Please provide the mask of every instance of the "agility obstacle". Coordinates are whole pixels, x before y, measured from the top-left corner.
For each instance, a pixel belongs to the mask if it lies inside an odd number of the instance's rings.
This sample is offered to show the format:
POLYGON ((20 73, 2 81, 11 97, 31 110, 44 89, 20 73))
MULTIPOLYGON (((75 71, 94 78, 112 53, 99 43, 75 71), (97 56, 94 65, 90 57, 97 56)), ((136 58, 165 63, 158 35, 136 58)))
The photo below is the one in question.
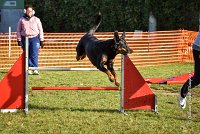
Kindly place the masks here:
POLYGON ((6 111, 15 112, 16 110, 17 109, 24 109, 25 107, 25 67, 24 53, 23 53, 11 68, 7 74, 5 76, 0 83, 0 108, 2 112, 8 112, 6 111))
MULTIPOLYGON (((157 111, 156 96, 152 91, 139 72, 131 61, 128 56, 123 56, 122 59, 121 78, 122 76, 121 83, 121 98, 120 111, 124 113, 124 110, 152 110, 156 112, 157 111)), ((29 103, 24 99, 28 98, 25 93, 27 87, 25 86, 27 74, 24 66, 25 61, 24 54, 22 54, 15 64, 13 66, 8 73, 3 79, 0 84, 0 106, 1 112, 13 112, 19 109, 24 109, 27 113, 29 108, 25 106, 29 103)), ((32 90, 119 90, 118 87, 32 87, 32 90)))
POLYGON ((194 73, 195 72, 191 73, 188 73, 173 77, 169 78, 145 78, 145 80, 147 83, 154 84, 183 84, 187 81, 185 80, 189 80, 188 79, 191 74, 193 77, 194 73))
MULTIPOLYGON (((122 56, 122 62, 121 73, 122 71, 121 78, 121 100, 120 111, 124 113, 124 109, 129 110, 150 110, 157 111, 156 96, 152 91, 141 75, 128 56, 122 56)), ((116 87, 32 87, 32 90, 120 90, 116 87)), ((41 70, 45 70, 44 68, 41 70)), ((36 69, 38 68, 33 68, 36 69)))
MULTIPOLYGON (((124 110, 151 110, 157 112, 157 98, 156 96, 146 82, 128 56, 123 56, 122 54, 121 67, 121 78, 120 101, 120 111, 124 113, 124 110)), ((27 114, 28 112, 28 53, 23 53, 16 62, 11 68, 0 83, 0 106, 1 112, 14 112, 18 110, 24 110, 27 114)), ((32 90, 120 90, 116 87, 32 87, 32 90)), ((28 52, 28 47, 26 47, 26 52, 28 52)), ((26 39, 26 43, 28 42, 26 39)))

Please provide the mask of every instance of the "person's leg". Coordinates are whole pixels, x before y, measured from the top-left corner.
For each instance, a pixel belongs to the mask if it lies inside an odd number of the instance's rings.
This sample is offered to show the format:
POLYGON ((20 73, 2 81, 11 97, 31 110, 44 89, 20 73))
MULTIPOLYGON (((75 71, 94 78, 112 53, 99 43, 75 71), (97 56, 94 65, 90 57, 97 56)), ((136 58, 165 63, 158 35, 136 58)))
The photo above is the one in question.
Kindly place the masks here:
MULTIPOLYGON (((26 51, 26 38, 22 36, 22 46, 21 46, 24 52, 26 51)), ((28 62, 28 66, 31 67, 33 67, 33 64, 29 56, 28 62)), ((28 38, 29 53, 28 51, 29 55, 30 55, 30 41, 28 38)), ((31 75, 33 74, 33 71, 32 70, 28 70, 28 74, 31 75)))
MULTIPOLYGON (((30 39, 29 52, 29 57, 31 65, 31 67, 38 67, 38 56, 40 44, 40 42, 38 38, 39 37, 34 37, 36 38, 32 38, 30 39)), ((37 70, 35 70, 31 72, 33 73, 31 74, 39 75, 39 72, 37 70)))
POLYGON ((188 89, 191 83, 191 89, 198 85, 200 82, 200 52, 195 50, 193 50, 194 66, 194 75, 191 79, 191 82, 190 79, 187 80, 181 89, 180 93, 178 97, 178 101, 179 107, 181 107, 183 110, 186 106, 186 97, 189 89, 188 89))
POLYGON ((194 56, 195 60, 194 59, 195 63, 194 74, 192 85, 191 84, 192 88, 193 88, 198 85, 200 84, 200 51, 194 50, 193 50, 195 54, 195 58, 194 56))
MULTIPOLYGON (((28 40, 29 52, 28 51, 29 55, 28 64, 29 67, 33 67, 33 64, 30 57, 31 52, 30 54, 31 47, 30 49, 31 45, 31 42, 29 38, 28 40)), ((23 44, 22 48, 25 53, 26 49, 26 38, 22 36, 22 44, 23 44)))
MULTIPOLYGON (((196 50, 193 50, 194 64, 194 75, 191 79, 191 88, 193 88, 198 85, 199 85, 200 81, 200 52, 196 50)), ((190 84, 189 81, 190 83, 189 78, 185 83, 181 89, 181 97, 185 98, 187 96, 188 90, 190 84)))
POLYGON ((39 37, 35 37, 30 39, 29 52, 29 58, 32 64, 31 67, 38 67, 38 56, 40 44, 40 42, 38 38, 39 37))

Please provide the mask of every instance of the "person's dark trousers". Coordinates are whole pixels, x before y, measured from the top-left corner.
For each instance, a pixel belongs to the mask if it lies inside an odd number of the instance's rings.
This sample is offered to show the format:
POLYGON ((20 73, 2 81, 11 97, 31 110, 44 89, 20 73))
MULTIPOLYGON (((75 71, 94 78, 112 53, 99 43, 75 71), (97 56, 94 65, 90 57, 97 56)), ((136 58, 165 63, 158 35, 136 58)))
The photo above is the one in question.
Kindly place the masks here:
MULTIPOLYGON (((38 36, 31 38, 28 39, 29 49, 29 59, 28 61, 29 67, 38 67, 38 57, 40 45, 40 41, 38 36)), ((22 42, 23 46, 22 47, 24 52, 25 50, 25 37, 22 37, 22 42)))
MULTIPOLYGON (((193 48, 194 67, 194 75, 195 76, 191 77, 191 88, 193 88, 198 85, 200 84, 200 51, 194 50, 193 48)), ((190 83, 189 82, 189 78, 184 84, 182 88, 181 89, 181 95, 184 99, 185 98, 188 92, 188 88, 190 83)))

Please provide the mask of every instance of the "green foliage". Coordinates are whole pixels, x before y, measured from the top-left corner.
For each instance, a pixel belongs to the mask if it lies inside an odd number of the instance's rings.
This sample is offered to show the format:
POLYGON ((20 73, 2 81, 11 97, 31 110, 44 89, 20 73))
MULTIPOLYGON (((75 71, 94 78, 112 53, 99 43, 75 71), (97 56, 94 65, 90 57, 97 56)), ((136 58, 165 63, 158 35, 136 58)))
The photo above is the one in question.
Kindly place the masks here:
POLYGON ((150 9, 154 14, 157 19, 158 25, 158 30, 163 30, 178 29, 197 30, 198 30, 199 26, 198 27, 199 22, 200 8, 200 1, 194 0, 189 1, 185 0, 170 0, 160 1, 152 0, 150 3, 150 9))
POLYGON ((169 30, 178 29, 197 30, 198 28, 200 8, 200 1, 194 0, 189 1, 183 0, 166 0, 162 1, 154 0, 100 0, 96 1, 92 0, 47 0, 43 1, 39 0, 25 0, 25 4, 31 4, 35 7, 36 15, 42 20, 45 33, 46 32, 87 32, 92 25, 94 21, 94 16, 100 11, 103 16, 103 20, 101 25, 97 31, 112 31, 116 30, 123 31, 121 30, 130 31, 139 30, 148 31, 148 22, 149 12, 153 12, 157 20, 157 30, 169 30))
MULTIPOLYGON (((0 134, 12 134, 21 133, 36 134, 51 133, 56 134, 61 133, 78 134, 76 133, 93 134, 146 134, 157 133, 161 134, 165 133, 174 134, 180 134, 184 133, 199 134, 200 132, 199 125, 200 127, 200 92, 198 87, 192 90, 192 119, 188 120, 188 107, 184 110, 180 110, 177 105, 177 99, 178 93, 182 85, 151 85, 151 87, 157 96, 158 98, 158 106, 159 114, 156 114, 151 111, 126 111, 129 116, 125 116, 117 111, 120 106, 120 91, 32 91, 30 87, 37 86, 111 86, 115 85, 109 81, 105 74, 99 71, 40 71, 40 76, 29 76, 29 113, 26 117, 23 112, 13 113, 0 113, 0 134)), ((193 70, 193 64, 179 63, 175 64, 169 64, 161 66, 151 67, 144 67, 138 68, 141 73, 144 77, 159 77, 166 78, 189 72, 193 70)), ((0 72, 0 79, 2 79, 5 74, 0 72)), ((121 75, 118 70, 118 75, 121 75)))

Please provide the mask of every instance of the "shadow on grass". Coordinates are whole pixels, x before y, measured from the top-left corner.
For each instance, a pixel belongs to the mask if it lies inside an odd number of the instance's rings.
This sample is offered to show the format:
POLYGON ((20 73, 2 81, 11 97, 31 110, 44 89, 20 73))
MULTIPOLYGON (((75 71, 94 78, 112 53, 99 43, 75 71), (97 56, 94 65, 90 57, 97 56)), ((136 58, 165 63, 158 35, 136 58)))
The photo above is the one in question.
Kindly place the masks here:
POLYGON ((29 105, 29 111, 30 109, 34 110, 49 111, 56 112, 54 111, 59 111, 76 112, 86 112, 103 113, 111 113, 128 114, 133 115, 134 113, 134 116, 137 115, 141 116, 141 114, 146 116, 159 118, 159 116, 154 112, 150 110, 125 110, 125 113, 123 113, 119 110, 121 109, 104 109, 100 108, 98 109, 92 108, 88 108, 80 107, 82 108, 72 107, 57 107, 41 106, 30 104, 29 105))
POLYGON ((92 109, 85 108, 81 108, 67 107, 55 107, 41 106, 30 104, 29 105, 29 109, 39 110, 52 111, 57 111, 61 110, 75 112, 93 112, 108 113, 119 113, 121 112, 117 109, 94 109, 90 108, 92 109))
MULTIPOLYGON (((41 106, 30 104, 29 105, 29 111, 30 109, 35 110, 37 110, 53 112, 58 111, 76 112, 85 112, 108 113, 122 113, 118 110, 120 109, 100 109, 84 108, 68 107, 57 107, 41 106)), ((180 116, 173 115, 167 116, 168 115, 163 115, 159 113, 158 114, 152 111, 146 110, 126 110, 125 113, 127 113, 131 115, 134 114, 134 116, 139 116, 143 115, 149 117, 161 120, 165 120, 167 119, 172 120, 187 121, 191 122, 190 121, 198 123, 200 122, 199 118, 193 115, 194 117, 192 119, 188 119, 188 116, 186 115, 180 114, 180 116)))
POLYGON ((180 113, 180 115, 175 114, 177 115, 172 115, 166 114, 168 115, 164 114, 158 114, 158 118, 160 118, 160 120, 170 120, 173 121, 171 120, 178 121, 193 122, 199 123, 200 121, 199 116, 197 115, 194 114, 196 113, 192 113, 192 117, 190 119, 188 116, 187 111, 180 113))

